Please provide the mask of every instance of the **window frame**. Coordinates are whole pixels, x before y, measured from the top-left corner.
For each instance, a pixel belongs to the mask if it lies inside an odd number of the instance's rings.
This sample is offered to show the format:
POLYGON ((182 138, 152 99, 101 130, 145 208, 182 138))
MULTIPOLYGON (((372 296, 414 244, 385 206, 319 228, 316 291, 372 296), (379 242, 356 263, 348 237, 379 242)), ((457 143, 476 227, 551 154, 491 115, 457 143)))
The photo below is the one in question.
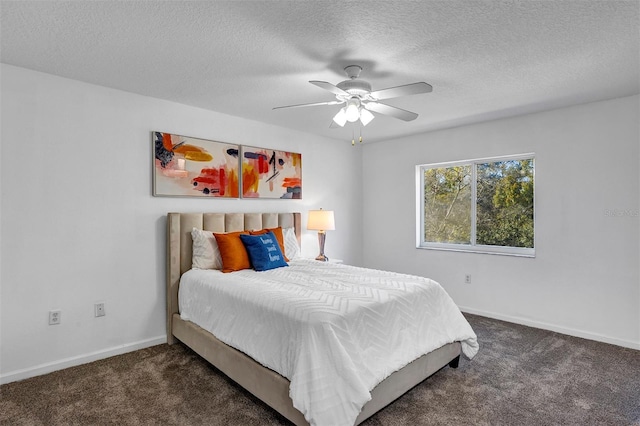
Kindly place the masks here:
POLYGON ((526 153, 509 155, 437 163, 421 164, 415 166, 416 180, 416 248, 421 249, 464 252, 501 255, 525 257, 535 257, 537 244, 536 237, 536 162, 535 153, 526 153), (533 248, 503 246, 483 245, 476 243, 477 199, 477 164, 505 161, 522 160, 533 159, 533 178, 534 182, 533 189, 533 240, 533 248), (425 205, 424 194, 424 172, 428 169, 460 166, 471 165, 471 227, 471 233, 470 244, 428 242, 424 240, 425 231, 424 226, 424 209, 425 205))

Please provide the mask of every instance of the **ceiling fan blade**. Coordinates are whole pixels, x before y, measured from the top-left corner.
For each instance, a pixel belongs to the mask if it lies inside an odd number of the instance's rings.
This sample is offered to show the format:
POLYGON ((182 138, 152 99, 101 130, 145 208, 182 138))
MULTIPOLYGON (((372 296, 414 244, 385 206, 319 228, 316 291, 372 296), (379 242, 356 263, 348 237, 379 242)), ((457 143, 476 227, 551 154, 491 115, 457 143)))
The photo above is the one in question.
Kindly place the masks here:
POLYGON ((351 95, 347 92, 330 83, 322 81, 309 81, 310 83, 315 85, 336 95, 340 95, 350 97, 351 95))
POLYGON ((370 95, 373 99, 380 100, 387 99, 417 94, 428 93, 433 90, 432 86, 424 82, 416 83, 383 89, 371 92, 370 95))
POLYGON ((331 101, 327 102, 323 102, 313 103, 302 104, 283 106, 278 107, 274 107, 273 110, 278 109, 288 108, 307 107, 311 106, 328 105, 336 105, 344 103, 343 101, 331 101))
POLYGON ((382 114, 394 117, 404 121, 411 121, 417 118, 418 114, 392 106, 377 102, 368 102, 363 104, 366 109, 372 111, 382 114))

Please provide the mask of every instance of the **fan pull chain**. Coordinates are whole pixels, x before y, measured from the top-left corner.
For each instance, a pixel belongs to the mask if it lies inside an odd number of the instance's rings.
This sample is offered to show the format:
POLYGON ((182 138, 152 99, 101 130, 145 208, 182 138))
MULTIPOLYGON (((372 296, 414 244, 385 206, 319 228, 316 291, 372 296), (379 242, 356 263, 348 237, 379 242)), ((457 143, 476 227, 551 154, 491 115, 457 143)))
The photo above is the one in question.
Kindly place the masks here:
MULTIPOLYGON (((362 128, 360 126, 359 131, 359 138, 358 140, 361 145, 363 142, 362 132, 362 128)), ((355 131, 352 130, 352 140, 351 142, 352 146, 355 146, 355 131)))

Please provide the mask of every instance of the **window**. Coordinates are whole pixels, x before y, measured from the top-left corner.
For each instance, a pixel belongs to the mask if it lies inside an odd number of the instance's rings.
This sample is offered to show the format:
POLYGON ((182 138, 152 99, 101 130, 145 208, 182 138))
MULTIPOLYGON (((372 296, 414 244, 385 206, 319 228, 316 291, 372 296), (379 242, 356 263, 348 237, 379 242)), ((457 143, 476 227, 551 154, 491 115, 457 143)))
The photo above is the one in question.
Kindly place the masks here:
POLYGON ((416 166, 418 189, 418 230, 417 247, 424 248, 467 251, 528 256, 534 256, 534 154, 416 166))

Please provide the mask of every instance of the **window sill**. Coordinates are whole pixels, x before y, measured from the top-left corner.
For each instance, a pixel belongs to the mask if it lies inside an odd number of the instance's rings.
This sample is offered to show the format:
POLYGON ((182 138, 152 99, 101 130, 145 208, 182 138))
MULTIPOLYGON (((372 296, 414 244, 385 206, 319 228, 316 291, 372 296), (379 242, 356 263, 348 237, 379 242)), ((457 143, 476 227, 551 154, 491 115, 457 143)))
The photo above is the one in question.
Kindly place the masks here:
POLYGON ((417 249, 431 250, 448 251, 470 253, 496 255, 519 257, 536 258, 535 249, 523 249, 499 247, 494 248, 490 247, 467 246, 445 245, 434 245, 432 246, 416 246, 417 249))

